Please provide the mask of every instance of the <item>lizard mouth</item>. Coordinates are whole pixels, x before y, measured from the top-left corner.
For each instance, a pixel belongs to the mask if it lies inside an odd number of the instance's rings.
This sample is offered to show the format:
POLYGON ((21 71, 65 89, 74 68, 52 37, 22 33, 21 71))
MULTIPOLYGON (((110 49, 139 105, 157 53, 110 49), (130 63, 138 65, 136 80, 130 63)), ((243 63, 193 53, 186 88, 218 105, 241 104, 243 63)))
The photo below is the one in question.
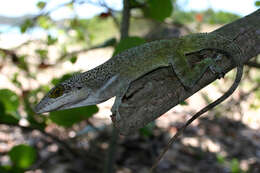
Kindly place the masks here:
POLYGON ((68 103, 64 104, 60 106, 55 109, 54 109, 51 111, 62 110, 70 109, 74 108, 86 106, 95 105, 97 104, 105 101, 109 99, 103 99, 98 101, 98 102, 95 100, 94 100, 91 102, 88 101, 87 103, 85 99, 81 99, 81 100, 76 101, 78 102, 68 103))
MULTIPOLYGON (((78 100, 77 102, 72 102, 66 103, 56 107, 51 108, 47 106, 40 109, 38 108, 40 104, 36 105, 36 108, 35 106, 34 111, 38 114, 40 114, 53 111, 62 110, 69 109, 75 107, 74 105, 76 105, 83 101, 83 99, 80 99, 82 100, 78 100)), ((52 104, 54 104, 53 102, 52 104)))
MULTIPOLYGON (((80 99, 82 100, 79 100, 75 102, 70 102, 62 105, 50 111, 62 110, 71 109, 72 108, 78 107, 80 106, 76 106, 85 100, 84 99, 80 99)), ((83 104, 82 106, 84 106, 83 104)))
POLYGON ((34 110, 37 114, 39 114, 49 112, 63 110, 75 108, 80 107, 92 105, 96 105, 97 104, 105 101, 109 99, 101 99, 99 100, 92 98, 93 100, 90 101, 89 99, 85 100, 87 99, 82 99, 72 102, 64 103, 58 106, 54 106, 52 105, 56 103, 53 103, 48 106, 44 107, 40 109, 36 107, 34 110))

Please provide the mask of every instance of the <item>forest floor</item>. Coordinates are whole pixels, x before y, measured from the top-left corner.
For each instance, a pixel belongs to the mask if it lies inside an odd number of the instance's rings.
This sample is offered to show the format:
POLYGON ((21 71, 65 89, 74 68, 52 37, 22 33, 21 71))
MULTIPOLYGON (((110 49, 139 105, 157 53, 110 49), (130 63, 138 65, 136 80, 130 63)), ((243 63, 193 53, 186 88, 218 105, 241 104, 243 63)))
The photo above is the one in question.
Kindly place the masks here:
MULTIPOLYGON (((211 111, 208 115, 201 118, 191 125, 187 129, 177 142, 172 146, 158 166, 157 172, 182 173, 238 173, 242 172, 255 173, 260 173, 260 138, 259 129, 253 129, 241 121, 225 115, 217 116, 217 111, 211 111)), ((4 125, 0 125, 0 163, 4 164, 8 164, 9 160, 7 154, 8 150, 13 146, 22 143, 29 143, 37 148, 38 154, 38 159, 35 165, 32 167, 33 171, 27 171, 27 173, 73 173, 97 173, 101 172, 105 161, 106 150, 111 133, 111 126, 104 125, 103 120, 99 117, 94 117, 89 120, 99 130, 91 129, 87 133, 75 137, 75 133, 86 126, 87 122, 83 122, 69 129, 64 129, 52 124, 46 128, 46 131, 58 137, 72 146, 74 154, 77 153, 77 157, 72 156, 59 145, 37 131, 22 130, 18 127, 9 127, 4 125)), ((157 125, 150 133, 139 133, 129 136, 119 136, 117 151, 115 156, 117 173, 146 173, 154 162, 159 153, 166 145, 169 139, 183 124, 188 117, 177 113, 172 110, 159 119, 157 125)))

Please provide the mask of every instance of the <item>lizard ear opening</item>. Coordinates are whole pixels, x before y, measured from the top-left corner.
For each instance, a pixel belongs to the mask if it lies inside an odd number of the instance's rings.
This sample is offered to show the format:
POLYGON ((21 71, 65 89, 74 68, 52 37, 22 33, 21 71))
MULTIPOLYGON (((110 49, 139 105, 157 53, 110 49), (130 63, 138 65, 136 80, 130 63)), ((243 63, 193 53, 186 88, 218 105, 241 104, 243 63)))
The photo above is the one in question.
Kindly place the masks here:
POLYGON ((118 75, 116 75, 112 77, 97 91, 97 95, 99 95, 104 91, 111 86, 112 86, 112 85, 116 80, 118 77, 118 75))
POLYGON ((58 86, 51 91, 49 97, 52 98, 57 98, 63 95, 64 93, 64 87, 61 85, 58 86))

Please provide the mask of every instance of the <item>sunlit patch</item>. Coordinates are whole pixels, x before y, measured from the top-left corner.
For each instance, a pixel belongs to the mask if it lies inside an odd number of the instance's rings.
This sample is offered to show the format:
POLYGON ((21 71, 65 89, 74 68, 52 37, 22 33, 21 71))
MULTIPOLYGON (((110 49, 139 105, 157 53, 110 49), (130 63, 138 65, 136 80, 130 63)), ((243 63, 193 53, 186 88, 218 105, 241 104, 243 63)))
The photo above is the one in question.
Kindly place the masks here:
POLYGON ((61 85, 58 86, 50 93, 49 97, 52 98, 56 98, 61 96, 62 94, 63 96, 64 91, 64 87, 61 85))

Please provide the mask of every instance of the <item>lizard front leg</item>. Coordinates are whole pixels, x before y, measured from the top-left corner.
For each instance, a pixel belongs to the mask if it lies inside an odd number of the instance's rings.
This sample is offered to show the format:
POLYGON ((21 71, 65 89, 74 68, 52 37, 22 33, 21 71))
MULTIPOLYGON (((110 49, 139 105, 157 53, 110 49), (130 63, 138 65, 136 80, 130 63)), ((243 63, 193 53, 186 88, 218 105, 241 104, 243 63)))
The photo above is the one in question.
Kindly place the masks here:
POLYGON ((116 116, 112 118, 116 120, 114 121, 119 121, 121 118, 119 111, 119 107, 122 103, 122 100, 128 89, 130 84, 130 82, 122 82, 121 86, 120 86, 118 91, 116 95, 116 98, 111 110, 113 115, 116 116))
POLYGON ((218 67, 217 69, 216 61, 212 58, 206 58, 204 59, 200 62, 193 68, 190 66, 186 58, 184 53, 181 51, 177 51, 172 54, 172 58, 169 58, 169 62, 172 67, 178 78, 185 88, 185 89, 189 89, 192 88, 203 75, 210 66, 211 71, 218 73, 222 73, 221 72, 218 67))

